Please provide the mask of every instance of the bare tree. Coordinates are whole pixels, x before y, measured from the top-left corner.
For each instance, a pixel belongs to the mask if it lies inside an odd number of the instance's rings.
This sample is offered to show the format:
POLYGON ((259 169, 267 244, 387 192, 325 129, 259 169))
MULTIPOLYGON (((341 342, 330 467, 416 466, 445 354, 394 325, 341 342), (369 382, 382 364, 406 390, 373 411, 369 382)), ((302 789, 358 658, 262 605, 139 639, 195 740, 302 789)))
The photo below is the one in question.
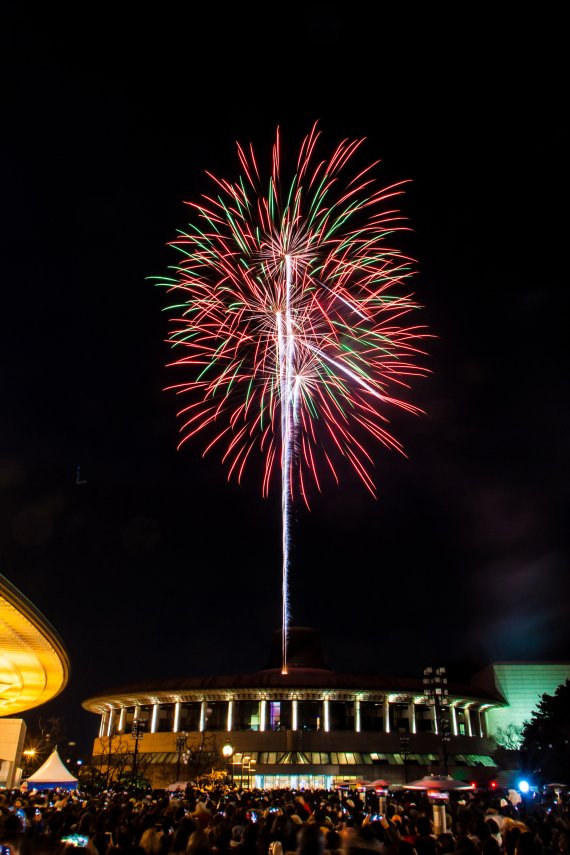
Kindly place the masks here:
POLYGON ((522 727, 511 723, 504 728, 500 726, 497 729, 495 735, 495 740, 498 746, 506 750, 517 750, 520 748, 522 740, 522 727))
POLYGON ((205 775, 210 773, 221 766, 221 757, 217 745, 215 734, 208 735, 203 731, 194 741, 188 741, 185 753, 184 761, 187 768, 187 777, 191 780, 196 780, 205 775))
POLYGON ((25 750, 34 752, 32 762, 31 755, 27 755, 30 759, 29 763, 31 772, 32 765, 37 765, 44 760, 51 754, 55 747, 64 743, 66 727, 64 717, 52 716, 48 718, 39 717, 36 721, 28 725, 25 744, 25 750))
POLYGON ((122 734, 114 736, 104 737, 99 738, 100 752, 91 758, 90 765, 92 769, 97 768, 100 783, 105 788, 109 788, 112 784, 121 780, 127 768, 132 768, 133 754, 129 740, 122 734))

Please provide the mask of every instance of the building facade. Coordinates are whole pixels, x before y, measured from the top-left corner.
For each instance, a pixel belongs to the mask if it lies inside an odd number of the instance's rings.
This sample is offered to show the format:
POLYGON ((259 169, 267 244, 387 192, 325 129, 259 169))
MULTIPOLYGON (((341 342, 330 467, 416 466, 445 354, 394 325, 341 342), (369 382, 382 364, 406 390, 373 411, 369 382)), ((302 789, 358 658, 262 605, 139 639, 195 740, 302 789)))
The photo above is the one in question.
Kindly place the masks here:
POLYGON ((421 679, 335 673, 325 667, 317 633, 309 628, 295 628, 291 631, 288 674, 282 674, 274 652, 268 668, 250 675, 196 677, 136 684, 99 694, 82 703, 85 709, 100 715, 100 729, 93 748, 94 759, 126 746, 133 748, 137 722, 144 722, 144 738, 137 742, 137 750, 149 760, 146 775, 153 782, 153 767, 169 765, 180 770, 181 744, 197 745, 206 738, 227 754, 228 770, 238 782, 265 787, 331 787, 341 782, 383 778, 397 784, 437 770, 470 780, 475 776, 491 778, 495 769, 487 722, 489 711, 506 704, 498 693, 465 685, 449 685, 445 715, 447 733, 443 734, 442 711, 426 695, 421 679))
POLYGON ((556 662, 493 662, 474 677, 473 683, 493 692, 499 692, 506 702, 503 706, 490 708, 487 717, 488 733, 494 737, 512 726, 517 730, 510 734, 511 741, 521 743, 516 731, 521 730, 525 722, 530 720, 543 694, 553 695, 557 688, 570 678, 570 662, 560 661, 556 662))

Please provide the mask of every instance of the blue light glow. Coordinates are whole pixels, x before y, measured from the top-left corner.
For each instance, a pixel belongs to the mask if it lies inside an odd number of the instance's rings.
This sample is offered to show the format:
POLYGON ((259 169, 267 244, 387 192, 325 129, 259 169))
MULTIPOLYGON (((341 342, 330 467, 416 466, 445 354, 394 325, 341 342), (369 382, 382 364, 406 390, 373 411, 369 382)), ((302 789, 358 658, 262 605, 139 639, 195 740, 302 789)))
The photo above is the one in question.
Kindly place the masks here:
POLYGON ((518 787, 520 792, 525 794, 529 792, 530 788, 530 787, 529 783, 525 780, 521 780, 519 783, 518 787))

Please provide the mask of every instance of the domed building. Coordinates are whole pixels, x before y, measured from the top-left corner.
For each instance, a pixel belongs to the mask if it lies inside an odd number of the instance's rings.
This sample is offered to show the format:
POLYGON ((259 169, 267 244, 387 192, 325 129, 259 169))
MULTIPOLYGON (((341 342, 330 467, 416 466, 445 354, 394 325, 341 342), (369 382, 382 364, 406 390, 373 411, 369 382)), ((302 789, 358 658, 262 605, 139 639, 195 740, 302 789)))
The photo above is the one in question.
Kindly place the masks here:
POLYGON ((101 716, 99 733, 93 748, 95 762, 119 751, 133 750, 137 733, 145 736, 136 740, 136 749, 145 766, 145 775, 155 786, 163 786, 165 771, 171 782, 184 775, 184 761, 190 751, 210 740, 208 745, 227 758, 227 767, 237 783, 262 787, 334 787, 340 783, 384 778, 392 783, 402 783, 444 767, 449 774, 471 780, 477 774, 492 778, 495 768, 487 726, 488 711, 506 706, 506 700, 494 689, 450 683, 436 670, 421 679, 335 672, 326 666, 319 634, 310 627, 291 628, 288 647, 288 674, 281 674, 281 631, 276 631, 267 668, 252 674, 180 678, 137 683, 100 693, 82 703, 84 708, 101 716))

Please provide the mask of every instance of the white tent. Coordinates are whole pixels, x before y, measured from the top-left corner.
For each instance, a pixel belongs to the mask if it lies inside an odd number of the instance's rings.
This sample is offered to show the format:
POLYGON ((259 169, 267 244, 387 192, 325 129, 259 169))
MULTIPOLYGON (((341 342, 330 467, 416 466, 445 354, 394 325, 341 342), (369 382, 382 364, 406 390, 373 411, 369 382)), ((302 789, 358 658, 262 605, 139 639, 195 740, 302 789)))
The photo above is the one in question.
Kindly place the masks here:
POLYGON ((57 749, 56 748, 42 766, 27 779, 27 783, 28 789, 42 790, 59 788, 72 789, 77 788, 78 780, 68 770, 59 756, 57 749))

